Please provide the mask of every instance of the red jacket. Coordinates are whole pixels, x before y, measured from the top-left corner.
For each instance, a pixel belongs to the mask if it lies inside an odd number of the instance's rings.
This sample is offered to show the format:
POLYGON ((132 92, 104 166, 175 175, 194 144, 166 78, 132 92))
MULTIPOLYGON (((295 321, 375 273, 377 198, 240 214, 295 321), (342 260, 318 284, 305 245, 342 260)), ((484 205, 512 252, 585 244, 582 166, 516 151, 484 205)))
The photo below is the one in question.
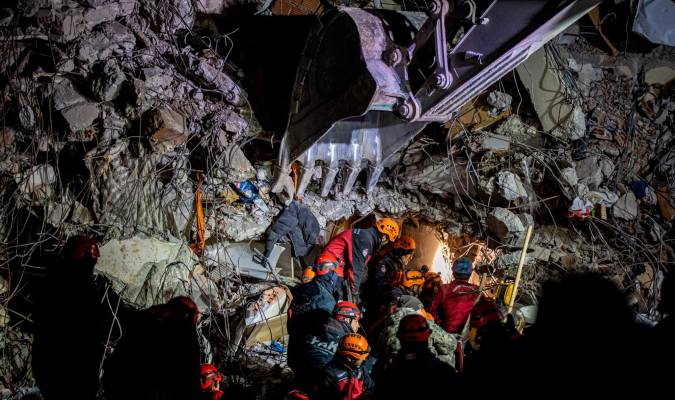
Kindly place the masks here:
POLYGON ((339 277, 344 278, 345 265, 349 265, 348 270, 352 264, 352 246, 353 242, 352 237, 352 229, 348 229, 334 237, 330 240, 324 248, 321 254, 328 253, 335 257, 338 261, 339 265, 336 269, 336 273, 339 277))
POLYGON ((338 259, 339 265, 336 269, 336 273, 339 277, 347 279, 355 295, 359 292, 362 282, 364 282, 367 276, 367 265, 373 254, 380 245, 380 240, 376 228, 369 228, 367 229, 348 229, 332 238, 324 248, 322 254, 329 253, 338 259))
POLYGON ((470 314, 478 294, 478 286, 474 285, 462 280, 455 280, 449 284, 444 284, 436 294, 428 311, 434 316, 436 323, 450 333, 460 333, 470 314))

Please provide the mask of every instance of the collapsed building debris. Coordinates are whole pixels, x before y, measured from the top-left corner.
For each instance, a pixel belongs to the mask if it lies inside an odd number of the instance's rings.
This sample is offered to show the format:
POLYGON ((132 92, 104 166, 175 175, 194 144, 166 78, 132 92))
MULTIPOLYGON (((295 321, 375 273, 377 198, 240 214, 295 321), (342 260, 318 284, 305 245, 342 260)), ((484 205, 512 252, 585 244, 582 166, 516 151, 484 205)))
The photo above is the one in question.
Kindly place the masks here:
MULTIPOLYGON (((300 103, 292 111, 292 130, 270 132, 256 118, 259 110, 252 106, 245 77, 256 79, 259 73, 238 67, 229 55, 254 50, 238 48, 236 33, 214 33, 212 14, 225 14, 238 3, 254 5, 258 14, 312 14, 321 10, 317 2, 272 2, 95 0, 84 1, 21 1, 0 11, 0 65, 3 119, 0 129, 0 177, 3 205, 0 214, 0 350, 7 356, 0 365, 0 398, 30 392, 33 383, 27 360, 31 347, 30 316, 14 309, 33 296, 20 282, 43 275, 43 258, 73 233, 89 233, 99 238, 101 257, 95 270, 131 308, 147 308, 183 294, 192 298, 202 313, 203 352, 219 362, 246 363, 246 371, 239 376, 282 381, 289 375, 284 354, 288 334, 286 312, 292 297, 288 288, 299 282, 297 272, 280 260, 291 252, 278 246, 266 260, 252 241, 261 239, 288 202, 295 197, 311 210, 322 228, 353 224, 370 215, 389 215, 416 225, 423 221, 450 245, 450 237, 471 236, 490 248, 476 257, 510 276, 515 275, 527 226, 535 227, 524 269, 522 301, 532 308, 544 280, 581 271, 595 271, 617 283, 643 320, 658 321, 659 283, 674 261, 673 240, 675 213, 674 52, 668 30, 644 23, 656 2, 639 0, 632 29, 660 46, 622 49, 619 55, 606 54, 584 33, 542 47, 496 84, 492 78, 475 85, 476 91, 435 114, 424 104, 428 119, 405 122, 406 107, 415 112, 415 102, 398 104, 401 99, 429 100, 432 84, 413 81, 419 92, 402 92, 406 84, 374 88, 369 96, 376 99, 331 127, 305 126, 300 103), (203 206, 203 252, 190 247, 198 233, 196 204, 203 206), (388 136, 374 130, 379 124, 395 128, 407 140, 385 143, 388 136), (298 136, 279 139, 295 129, 298 136)), ((480 55, 454 49, 447 61, 485 68, 480 55)), ((465 250, 459 245, 426 258, 446 266, 465 250)), ((366 60, 402 82, 397 62, 371 57, 366 60)), ((349 8, 352 18, 375 18, 360 8, 349 8)), ((341 98, 336 107, 356 106, 356 100, 341 98)), ((331 86, 313 76, 310 84, 331 86)), ((288 110, 286 103, 273 106, 288 110)))

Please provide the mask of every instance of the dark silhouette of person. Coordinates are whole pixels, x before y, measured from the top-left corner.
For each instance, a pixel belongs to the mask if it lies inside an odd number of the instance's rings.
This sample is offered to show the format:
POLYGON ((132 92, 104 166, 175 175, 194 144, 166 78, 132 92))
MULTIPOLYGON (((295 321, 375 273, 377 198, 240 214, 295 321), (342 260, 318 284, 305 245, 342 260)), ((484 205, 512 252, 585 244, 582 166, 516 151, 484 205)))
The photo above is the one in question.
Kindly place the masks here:
POLYGON ((155 306, 131 314, 123 324, 122 337, 104 365, 103 383, 107 399, 114 400, 130 399, 171 400, 197 399, 200 395, 200 352, 196 329, 199 313, 195 303, 187 297, 177 297, 164 304, 155 306))
POLYGON ((37 295, 35 314, 35 330, 32 360, 33 373, 37 384, 46 400, 57 399, 95 399, 99 385, 99 369, 104 350, 102 343, 103 331, 103 322, 93 278, 94 267, 99 256, 99 252, 96 242, 87 236, 79 235, 68 239, 63 249, 62 258, 47 266, 46 277, 37 295))
POLYGON ((512 367, 502 369, 514 379, 526 379, 531 385, 530 390, 540 389, 540 394, 554 391, 558 394, 571 395, 601 394, 605 397, 615 394, 626 395, 639 379, 638 371, 642 368, 636 324, 622 292, 609 280, 595 274, 573 274, 559 281, 551 281, 544 284, 536 324, 525 337, 527 345, 525 354, 513 358, 512 367))

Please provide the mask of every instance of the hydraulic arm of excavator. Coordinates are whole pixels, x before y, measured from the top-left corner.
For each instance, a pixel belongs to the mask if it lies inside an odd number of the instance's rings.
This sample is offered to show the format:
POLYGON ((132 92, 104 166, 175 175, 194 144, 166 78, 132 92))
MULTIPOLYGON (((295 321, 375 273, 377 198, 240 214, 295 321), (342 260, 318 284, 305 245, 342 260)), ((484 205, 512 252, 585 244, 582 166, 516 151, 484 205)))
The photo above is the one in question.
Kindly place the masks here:
POLYGON ((403 13, 353 8, 339 8, 325 13, 308 37, 297 73, 291 102, 289 122, 282 141, 279 158, 279 170, 273 190, 293 192, 293 185, 287 185, 291 164, 297 161, 302 165, 297 194, 303 194, 318 169, 322 171, 321 196, 328 196, 341 170, 341 188, 335 187, 335 193, 349 194, 362 169, 367 169, 366 191, 370 193, 384 169, 396 161, 397 155, 429 122, 445 122, 453 118, 462 105, 490 86, 526 59, 534 52, 598 4, 601 0, 554 1, 550 0, 474 0, 458 1, 434 0, 420 13, 403 13), (454 37, 462 37, 454 46, 449 45, 454 37), (421 17, 426 21, 415 24, 421 17))

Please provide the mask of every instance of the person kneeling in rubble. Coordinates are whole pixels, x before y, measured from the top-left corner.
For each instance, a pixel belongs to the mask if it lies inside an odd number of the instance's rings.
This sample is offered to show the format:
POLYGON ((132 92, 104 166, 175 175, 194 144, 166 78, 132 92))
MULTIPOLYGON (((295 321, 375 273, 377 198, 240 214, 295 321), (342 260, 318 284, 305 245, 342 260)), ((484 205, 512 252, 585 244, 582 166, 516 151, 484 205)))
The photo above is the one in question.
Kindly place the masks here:
POLYGON ((319 257, 330 255, 339 261, 339 265, 335 272, 338 274, 341 291, 340 299, 352 301, 359 304, 361 285, 368 278, 367 269, 367 264, 380 246, 389 240, 394 242, 399 234, 399 226, 393 219, 384 218, 377 221, 374 227, 363 229, 349 229, 332 238, 324 248, 319 257))
POLYGON ((455 261, 452 269, 454 280, 449 284, 442 285, 440 289, 435 295, 428 310, 433 316, 436 322, 448 332, 455 334, 460 334, 467 320, 478 296, 478 286, 470 283, 468 281, 473 271, 473 262, 467 257, 461 257, 455 261))
POLYGON ((403 320, 410 315, 417 315, 421 316, 427 320, 427 326, 429 330, 428 339, 424 341, 428 348, 429 353, 438 358, 441 362, 454 369, 455 365, 455 352, 457 345, 455 337, 444 330, 433 322, 433 317, 424 309, 420 300, 413 296, 407 295, 403 295, 400 299, 397 307, 389 317, 384 321, 382 330, 379 334, 377 344, 376 353, 378 360, 376 367, 379 372, 385 369, 400 352, 403 344, 401 342, 398 333, 403 320))
POLYGON ((409 314, 401 320, 395 335, 400 343, 400 350, 393 360, 377 378, 377 384, 375 398, 388 400, 399 399, 422 399, 441 398, 440 393, 447 390, 457 395, 459 381, 455 370, 446 363, 439 360, 430 349, 429 339, 432 334, 428 320, 420 314, 409 314))
POLYGON ((347 334, 357 332, 360 328, 359 322, 362 316, 357 304, 345 301, 337 303, 333 311, 333 317, 322 321, 315 320, 313 326, 308 326, 306 331, 300 334, 292 333, 289 340, 288 353, 288 364, 295 374, 298 382, 302 388, 311 388, 316 381, 316 374, 332 360, 338 347, 339 340, 347 334))
POLYGON ((371 393, 374 388, 374 384, 367 369, 362 365, 368 357, 370 348, 365 337, 355 333, 350 333, 340 339, 335 356, 329 364, 321 372, 321 376, 313 392, 313 398, 325 400, 351 400, 360 398, 371 393))

